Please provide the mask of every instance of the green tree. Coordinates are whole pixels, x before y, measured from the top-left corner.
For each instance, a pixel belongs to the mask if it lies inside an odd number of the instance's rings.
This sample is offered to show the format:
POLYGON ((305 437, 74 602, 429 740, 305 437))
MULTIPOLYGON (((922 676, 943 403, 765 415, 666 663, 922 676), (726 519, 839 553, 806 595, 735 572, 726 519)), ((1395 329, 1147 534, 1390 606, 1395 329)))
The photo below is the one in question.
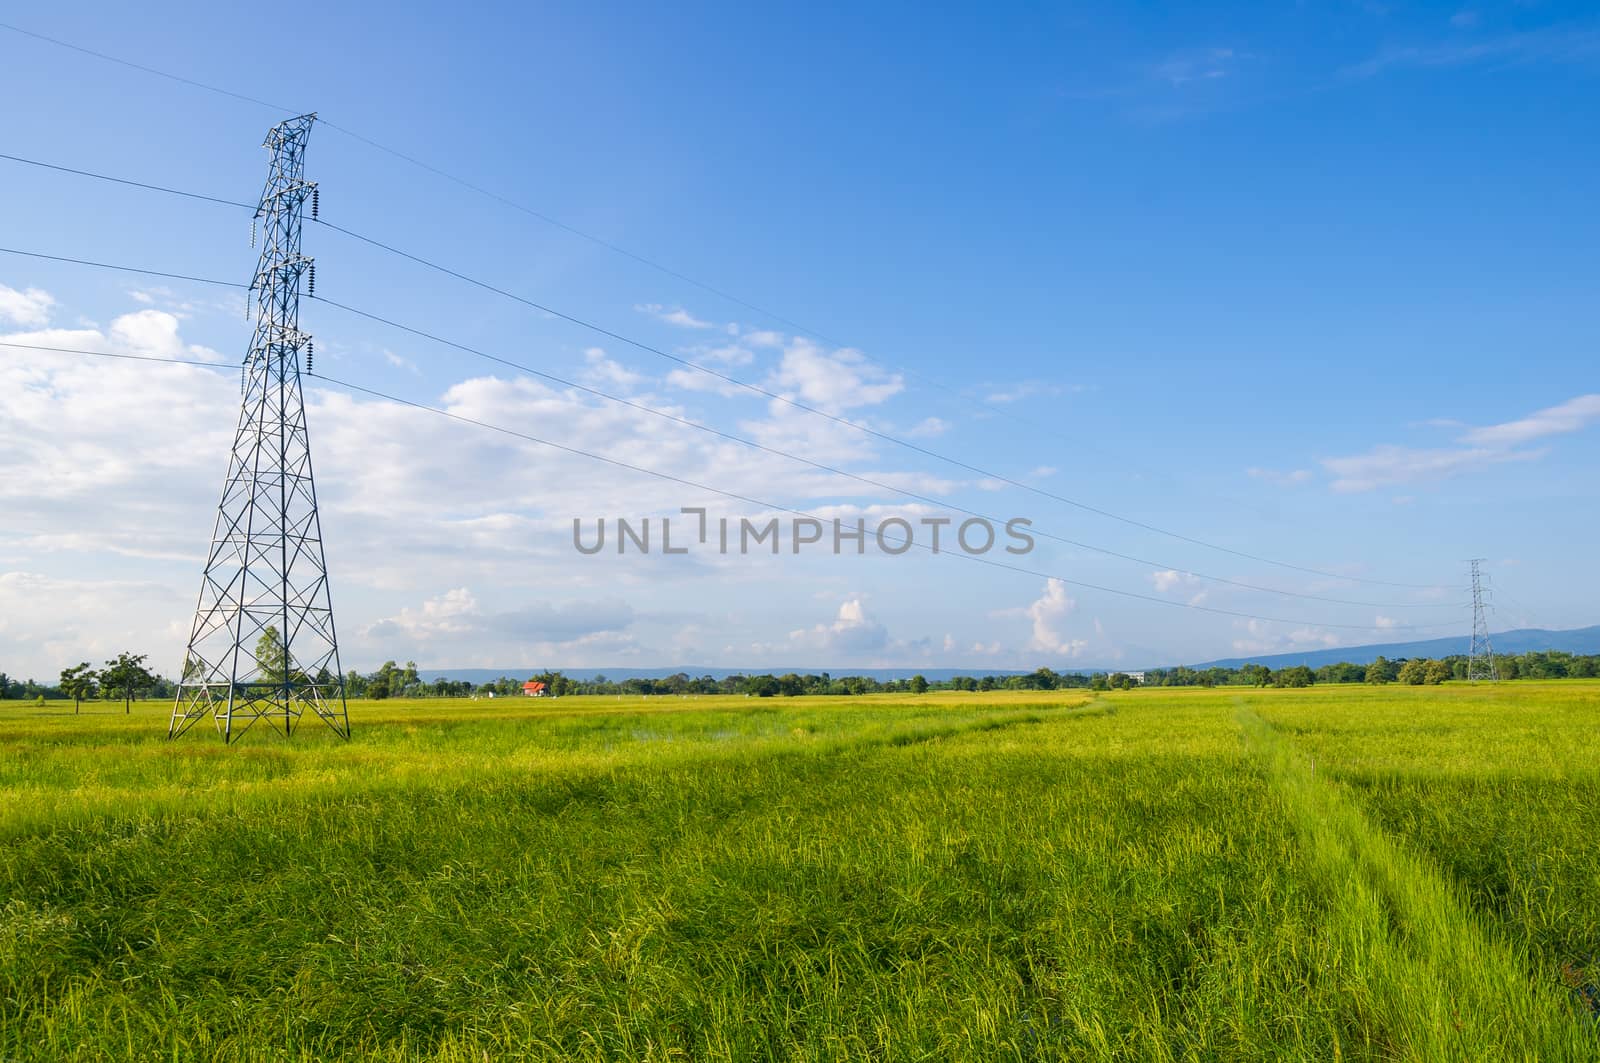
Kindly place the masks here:
POLYGON ((272 625, 268 625, 258 640, 255 649, 255 657, 259 673, 260 681, 281 685, 286 681, 288 670, 288 654, 278 629, 272 625))
POLYGON ((1422 685, 1426 677, 1427 662, 1420 658, 1413 658, 1408 660, 1400 667, 1397 678, 1400 683, 1408 685, 1422 685))
POLYGON ((121 652, 113 661, 108 661, 99 675, 100 683, 108 693, 119 694, 125 699, 125 714, 131 713, 131 702, 139 692, 146 689, 155 683, 155 678, 144 666, 147 655, 133 655, 121 652))
POLYGON ((1369 684, 1378 685, 1384 684, 1390 681, 1389 664, 1383 656, 1379 656, 1366 667, 1364 681, 1369 684))
POLYGON ((1452 678, 1452 670, 1449 664, 1441 660, 1428 660, 1425 666, 1424 675, 1424 683, 1431 685, 1438 685, 1448 681, 1452 678))
POLYGON ((921 674, 916 674, 911 678, 910 685, 911 692, 919 695, 928 692, 929 686, 927 679, 921 674))
POLYGON ((1307 665, 1299 665, 1290 668, 1280 669, 1274 676, 1274 685, 1281 688, 1303 688, 1310 687, 1315 681, 1315 675, 1307 665))
POLYGON ((63 692, 74 699, 75 715, 80 712, 82 699, 94 696, 99 677, 88 662, 83 662, 75 666, 63 669, 60 675, 60 685, 63 692))
POLYGON ((1264 687, 1272 682, 1272 671, 1267 665, 1247 664, 1240 669, 1241 680, 1257 687, 1264 687))

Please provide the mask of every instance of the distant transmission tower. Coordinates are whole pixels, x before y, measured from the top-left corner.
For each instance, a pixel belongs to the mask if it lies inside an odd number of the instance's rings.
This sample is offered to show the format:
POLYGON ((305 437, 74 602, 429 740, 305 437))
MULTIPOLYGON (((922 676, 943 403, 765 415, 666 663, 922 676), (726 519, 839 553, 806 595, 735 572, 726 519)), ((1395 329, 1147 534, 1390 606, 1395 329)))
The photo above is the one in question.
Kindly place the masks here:
POLYGON ((318 716, 343 738, 350 736, 320 527, 301 384, 300 356, 304 351, 308 372, 314 345, 298 327, 301 284, 314 296, 316 275, 311 260, 301 254, 302 212, 308 198, 316 215, 316 187, 304 179, 304 152, 315 114, 283 121, 269 132, 265 144, 273 157, 256 216, 263 243, 253 283, 255 324, 252 342, 241 371, 242 405, 169 731, 169 739, 181 735, 198 720, 211 715, 226 743, 238 738, 260 719, 289 736, 306 709, 318 716))
POLYGON ((1481 580, 1480 565, 1484 559, 1471 559, 1471 583, 1473 610, 1473 625, 1469 648, 1468 677, 1470 681, 1486 680, 1497 681, 1498 675, 1489 634, 1481 580))

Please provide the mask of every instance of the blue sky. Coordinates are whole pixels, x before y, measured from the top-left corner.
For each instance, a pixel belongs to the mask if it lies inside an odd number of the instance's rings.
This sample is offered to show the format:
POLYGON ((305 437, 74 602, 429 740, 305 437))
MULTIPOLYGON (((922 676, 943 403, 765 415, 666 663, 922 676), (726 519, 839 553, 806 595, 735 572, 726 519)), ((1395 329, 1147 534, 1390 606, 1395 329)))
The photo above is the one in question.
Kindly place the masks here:
MULTIPOLYGON (((312 428, 344 655, 355 668, 413 656, 421 665, 1124 667, 1465 631, 1462 557, 1488 557, 1501 627, 1593 624, 1596 439, 1594 137, 1600 18, 1584 6, 1334 4, 934 10, 922 5, 483 8, 444 15, 419 5, 339 6, 296 17, 283 46, 227 5, 32 5, 5 16, 16 26, 291 108, 282 114, 0 30, 7 153, 248 201, 260 190, 270 123, 304 109, 740 299, 734 302, 395 159, 325 124, 308 152, 326 219, 449 264, 571 314, 946 456, 1188 537, 1329 572, 1447 589, 1386 588, 1264 565, 1074 509, 746 393, 725 393, 668 362, 313 227, 320 294, 708 425, 931 496, 1162 564, 1144 566, 1043 540, 1020 574, 945 558, 583 558, 570 548, 572 518, 657 516, 703 502, 732 517, 755 510, 327 387, 312 387, 312 428), (1293 623, 1254 621, 1046 582, 1044 574, 1293 623), (1369 607, 1266 594, 1180 575, 1178 568, 1369 607)), ((0 349, 0 669, 38 675, 129 647, 172 662, 180 655, 238 394, 226 371, 125 365, 0 349)), ((907 502, 307 304, 325 373, 793 508, 883 517, 907 502)), ((243 280, 254 268, 246 213, 0 162, 2 246, 243 280)), ((238 292, 0 256, 0 331, 15 341, 198 357, 234 366, 249 340, 238 292)))

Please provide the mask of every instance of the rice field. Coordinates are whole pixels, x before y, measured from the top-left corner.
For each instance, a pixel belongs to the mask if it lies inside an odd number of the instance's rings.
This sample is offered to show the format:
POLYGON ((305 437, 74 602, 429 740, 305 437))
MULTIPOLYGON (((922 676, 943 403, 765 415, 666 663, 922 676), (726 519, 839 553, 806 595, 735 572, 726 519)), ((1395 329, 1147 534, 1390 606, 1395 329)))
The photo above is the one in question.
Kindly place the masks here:
POLYGON ((1157 690, 767 699, 693 698, 352 702, 348 745, 306 724, 291 743, 263 732, 228 750, 201 727, 176 744, 164 741, 166 708, 0 704, 0 1060, 896 1060, 1213 1059, 1600 1060, 1600 683, 1567 681, 1470 687, 1157 690))

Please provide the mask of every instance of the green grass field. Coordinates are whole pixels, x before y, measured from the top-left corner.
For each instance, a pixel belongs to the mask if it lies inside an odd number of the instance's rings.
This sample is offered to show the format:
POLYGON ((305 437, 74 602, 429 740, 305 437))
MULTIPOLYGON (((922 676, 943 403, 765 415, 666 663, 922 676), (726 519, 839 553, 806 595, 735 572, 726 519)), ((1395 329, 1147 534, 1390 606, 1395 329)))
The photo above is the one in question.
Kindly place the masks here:
POLYGON ((257 732, 228 750, 203 725, 177 744, 164 741, 165 707, 0 706, 0 1060, 288 1060, 1244 1059, 1600 1060, 1600 683, 1470 686, 903 696, 777 700, 715 697, 352 703, 353 741, 341 744, 308 722, 291 743, 257 732))

